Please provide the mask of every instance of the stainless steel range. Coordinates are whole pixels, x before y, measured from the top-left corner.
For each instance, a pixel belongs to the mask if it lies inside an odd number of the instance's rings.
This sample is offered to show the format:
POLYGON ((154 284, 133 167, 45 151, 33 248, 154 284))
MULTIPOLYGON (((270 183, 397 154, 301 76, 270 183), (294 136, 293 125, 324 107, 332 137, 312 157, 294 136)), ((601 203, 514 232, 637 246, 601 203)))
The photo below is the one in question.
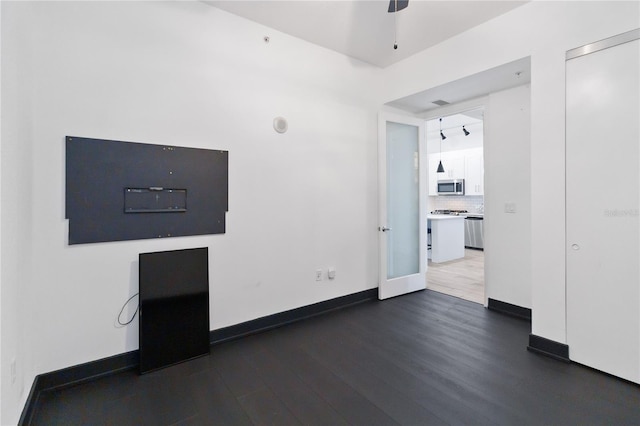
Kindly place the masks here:
POLYGON ((468 211, 466 210, 453 210, 445 209, 443 210, 435 210, 431 212, 431 214, 435 214, 452 215, 462 215, 468 213, 468 211))

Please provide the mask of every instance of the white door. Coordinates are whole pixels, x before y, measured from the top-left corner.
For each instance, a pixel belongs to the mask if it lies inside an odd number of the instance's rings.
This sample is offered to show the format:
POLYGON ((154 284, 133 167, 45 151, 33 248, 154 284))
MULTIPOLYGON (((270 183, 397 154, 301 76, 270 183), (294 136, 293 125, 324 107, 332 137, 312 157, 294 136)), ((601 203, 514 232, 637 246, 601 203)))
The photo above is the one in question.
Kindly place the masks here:
POLYGON ((378 139, 379 153, 379 234, 380 268, 379 299, 384 299, 426 288, 427 225, 426 210, 426 155, 425 120, 382 113, 379 117, 379 135, 378 139))
POLYGON ((640 173, 640 39, 588 54, 568 59, 566 65, 566 218, 567 246, 566 250, 567 272, 567 342, 572 360, 640 384, 640 173))

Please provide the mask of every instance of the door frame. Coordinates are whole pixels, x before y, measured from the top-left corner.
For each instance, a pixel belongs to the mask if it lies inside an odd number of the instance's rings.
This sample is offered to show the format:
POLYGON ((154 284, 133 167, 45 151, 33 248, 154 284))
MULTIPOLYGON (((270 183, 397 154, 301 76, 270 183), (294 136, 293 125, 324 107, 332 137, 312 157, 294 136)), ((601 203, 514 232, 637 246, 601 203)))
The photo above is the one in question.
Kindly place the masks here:
MULTIPOLYGON (((490 189, 486 184, 487 169, 486 165, 488 156, 490 156, 490 144, 486 144, 488 128, 486 124, 489 120, 490 114, 489 100, 488 95, 453 104, 447 105, 427 111, 419 116, 426 121, 457 114, 461 114, 465 112, 482 108, 483 110, 483 167, 484 171, 483 182, 484 193, 483 197, 484 211, 485 215, 490 215, 491 213, 486 201, 490 196, 490 189)), ((491 255, 491 250, 486 250, 491 244, 491 236, 490 227, 485 219, 483 222, 484 244, 484 260, 483 264, 484 276, 484 306, 488 307, 488 299, 490 283, 487 277, 490 273, 487 269, 487 260, 491 255)))

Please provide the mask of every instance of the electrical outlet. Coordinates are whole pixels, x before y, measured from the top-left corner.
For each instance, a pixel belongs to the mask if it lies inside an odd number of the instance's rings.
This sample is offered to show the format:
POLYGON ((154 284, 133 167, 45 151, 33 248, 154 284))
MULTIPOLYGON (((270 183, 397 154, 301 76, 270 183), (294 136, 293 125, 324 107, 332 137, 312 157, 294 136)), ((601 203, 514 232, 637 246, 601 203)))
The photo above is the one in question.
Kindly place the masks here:
POLYGON ((13 359, 12 360, 10 365, 11 383, 14 384, 16 380, 16 362, 15 358, 13 359))
POLYGON ((317 269, 316 272, 316 281, 321 281, 322 279, 322 271, 321 269, 317 269))

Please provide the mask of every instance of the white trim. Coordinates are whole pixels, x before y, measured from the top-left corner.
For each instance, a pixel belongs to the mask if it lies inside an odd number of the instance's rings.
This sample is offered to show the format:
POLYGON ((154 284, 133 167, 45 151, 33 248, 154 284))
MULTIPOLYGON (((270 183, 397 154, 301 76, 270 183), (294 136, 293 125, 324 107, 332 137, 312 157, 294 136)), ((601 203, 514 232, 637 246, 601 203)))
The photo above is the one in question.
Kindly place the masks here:
MULTIPOLYGON (((462 114, 472 110, 483 109, 483 166, 485 171, 484 176, 484 193, 483 197, 485 208, 485 215, 487 212, 486 202, 488 189, 486 185, 487 177, 487 169, 484 165, 486 161, 489 152, 490 156, 490 149, 487 149, 488 131, 487 121, 490 114, 489 96, 484 96, 457 103, 446 105, 438 108, 429 110, 418 115, 427 121, 456 114, 462 114)), ((491 256, 490 250, 486 250, 487 246, 487 225, 490 221, 484 221, 485 248, 484 253, 484 262, 483 266, 484 270, 484 306, 488 307, 489 283, 487 279, 487 256, 491 256)))

